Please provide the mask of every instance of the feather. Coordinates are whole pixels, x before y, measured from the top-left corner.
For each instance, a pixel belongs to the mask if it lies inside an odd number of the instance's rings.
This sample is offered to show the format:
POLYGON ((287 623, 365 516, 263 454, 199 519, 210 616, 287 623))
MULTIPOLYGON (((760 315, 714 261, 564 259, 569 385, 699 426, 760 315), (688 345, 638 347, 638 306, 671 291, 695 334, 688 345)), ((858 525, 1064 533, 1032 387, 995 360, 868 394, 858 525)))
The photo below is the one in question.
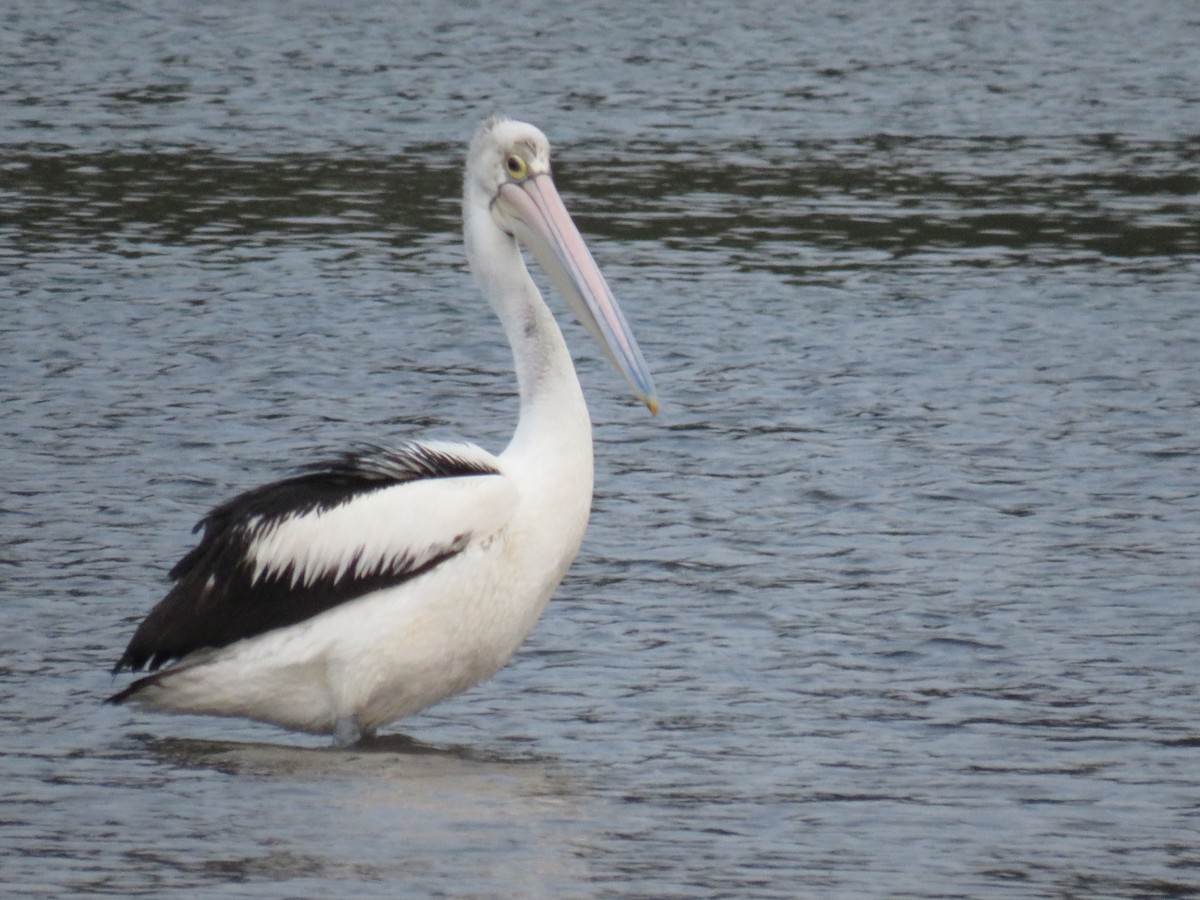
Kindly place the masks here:
POLYGON ((298 475, 245 492, 214 509, 197 524, 201 541, 170 570, 174 586, 140 625, 113 671, 155 669, 204 648, 220 648, 239 640, 298 623, 355 598, 416 578, 463 550, 478 530, 492 527, 487 519, 479 519, 474 529, 466 522, 452 522, 429 494, 422 504, 422 491, 405 490, 421 483, 446 479, 503 478, 494 457, 469 444, 411 443, 392 450, 368 448, 306 467, 298 475), (396 509, 406 510, 404 519, 393 514, 396 509))

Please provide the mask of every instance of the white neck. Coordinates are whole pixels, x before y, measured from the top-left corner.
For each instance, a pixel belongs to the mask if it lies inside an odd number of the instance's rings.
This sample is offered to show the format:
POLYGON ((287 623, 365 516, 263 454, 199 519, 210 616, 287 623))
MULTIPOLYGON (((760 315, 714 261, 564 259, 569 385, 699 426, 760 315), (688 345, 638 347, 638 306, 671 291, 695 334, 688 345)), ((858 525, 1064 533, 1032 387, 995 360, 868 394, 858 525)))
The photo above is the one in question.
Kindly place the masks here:
POLYGON ((493 223, 487 199, 468 184, 464 207, 464 235, 470 266, 482 290, 501 321, 512 349, 520 396, 520 415, 517 429, 504 457, 528 459, 535 464, 555 458, 558 468, 567 463, 578 478, 586 466, 589 499, 592 469, 591 426, 582 391, 561 331, 526 268, 516 240, 493 223))

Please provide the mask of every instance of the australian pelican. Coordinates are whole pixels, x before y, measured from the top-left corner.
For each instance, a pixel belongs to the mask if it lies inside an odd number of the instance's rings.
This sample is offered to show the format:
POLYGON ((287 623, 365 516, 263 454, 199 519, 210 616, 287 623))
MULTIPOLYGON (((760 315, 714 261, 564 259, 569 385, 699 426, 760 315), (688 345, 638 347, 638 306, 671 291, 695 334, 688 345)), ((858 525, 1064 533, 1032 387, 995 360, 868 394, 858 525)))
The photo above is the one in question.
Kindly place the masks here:
POLYGON ((166 711, 244 717, 302 731, 329 734, 345 745, 490 677, 509 659, 532 628, 577 553, 588 519, 593 483, 591 424, 564 338, 524 264, 520 247, 527 247, 650 412, 658 409, 651 377, 630 328, 553 185, 548 139, 532 125, 495 117, 481 127, 469 148, 463 200, 464 236, 470 267, 500 320, 512 347, 520 396, 519 423, 508 447, 497 456, 468 443, 420 442, 350 454, 239 496, 213 509, 200 523, 201 540, 170 572, 174 586, 140 624, 114 670, 151 671, 109 699, 166 711))

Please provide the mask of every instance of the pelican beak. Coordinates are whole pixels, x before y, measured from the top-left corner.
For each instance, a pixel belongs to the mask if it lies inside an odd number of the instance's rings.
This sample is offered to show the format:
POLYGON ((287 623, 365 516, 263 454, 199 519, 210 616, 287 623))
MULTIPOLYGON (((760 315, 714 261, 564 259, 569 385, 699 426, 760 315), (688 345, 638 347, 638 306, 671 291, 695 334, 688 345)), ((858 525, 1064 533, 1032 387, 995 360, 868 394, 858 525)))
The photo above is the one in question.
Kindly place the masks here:
POLYGON ((655 388, 643 356, 622 312, 565 207, 548 173, 540 173, 518 182, 508 182, 502 185, 495 201, 519 242, 529 249, 569 304, 577 317, 629 384, 640 401, 655 415, 658 407, 655 388))

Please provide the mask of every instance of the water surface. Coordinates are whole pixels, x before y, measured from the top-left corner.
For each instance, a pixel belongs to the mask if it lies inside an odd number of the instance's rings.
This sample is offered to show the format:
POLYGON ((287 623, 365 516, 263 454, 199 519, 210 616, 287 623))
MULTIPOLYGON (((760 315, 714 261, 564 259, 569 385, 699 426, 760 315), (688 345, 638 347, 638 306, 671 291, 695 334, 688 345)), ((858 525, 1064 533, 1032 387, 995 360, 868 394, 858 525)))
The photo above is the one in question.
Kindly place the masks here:
POLYGON ((236 4, 19 3, 0 15, 0 449, 6 489, 0 510, 0 759, 5 787, 0 846, 11 895, 230 896, 651 896, 1176 897, 1200 894, 1200 694, 1197 690, 1200 499, 1200 17, 1189 3, 814 3, 790 16, 754 0, 674 9, 489 5, 298 4, 288 13, 236 4), (597 427, 597 501, 584 550, 525 649, 490 683, 400 724, 378 746, 349 752, 251 723, 156 716, 104 705, 111 665, 189 542, 189 528, 216 501, 349 444, 434 433, 502 449, 517 414, 507 346, 465 271, 458 232, 460 161, 478 118, 497 109, 534 120, 556 141, 558 183, 639 336, 662 392, 660 417, 646 417, 574 323, 565 323, 597 427))

